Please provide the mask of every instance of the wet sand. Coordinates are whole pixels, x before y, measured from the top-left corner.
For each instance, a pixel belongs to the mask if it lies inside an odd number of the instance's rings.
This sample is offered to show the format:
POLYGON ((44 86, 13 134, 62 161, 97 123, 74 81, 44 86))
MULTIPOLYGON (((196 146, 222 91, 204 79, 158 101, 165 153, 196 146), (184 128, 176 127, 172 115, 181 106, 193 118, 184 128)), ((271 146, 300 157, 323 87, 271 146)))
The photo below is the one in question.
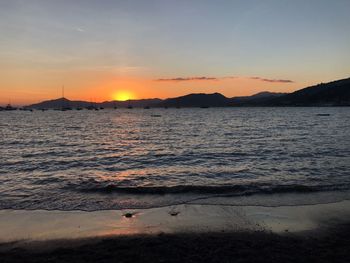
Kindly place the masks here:
POLYGON ((350 200, 335 203, 299 206, 265 207, 259 206, 191 205, 183 205, 143 210, 85 212, 81 211, 28 211, 4 210, 0 211, 0 253, 1 262, 350 262, 350 200))
POLYGON ((350 224, 343 224, 321 233, 313 232, 313 235, 277 234, 264 231, 243 231, 223 233, 213 232, 140 235, 119 236, 119 237, 88 240, 62 240, 50 249, 34 249, 16 248, 0 253, 1 263, 34 262, 202 262, 303 262, 350 262, 350 224))

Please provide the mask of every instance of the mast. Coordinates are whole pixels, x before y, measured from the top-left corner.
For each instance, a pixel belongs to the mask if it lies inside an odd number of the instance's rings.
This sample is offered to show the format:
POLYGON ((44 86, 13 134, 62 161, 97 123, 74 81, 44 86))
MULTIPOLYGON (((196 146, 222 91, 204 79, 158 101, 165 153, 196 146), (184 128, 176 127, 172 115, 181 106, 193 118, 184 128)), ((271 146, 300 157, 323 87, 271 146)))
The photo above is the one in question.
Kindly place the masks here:
POLYGON ((64 108, 64 107, 63 103, 64 105, 64 85, 62 85, 62 94, 61 107, 62 112, 64 108))

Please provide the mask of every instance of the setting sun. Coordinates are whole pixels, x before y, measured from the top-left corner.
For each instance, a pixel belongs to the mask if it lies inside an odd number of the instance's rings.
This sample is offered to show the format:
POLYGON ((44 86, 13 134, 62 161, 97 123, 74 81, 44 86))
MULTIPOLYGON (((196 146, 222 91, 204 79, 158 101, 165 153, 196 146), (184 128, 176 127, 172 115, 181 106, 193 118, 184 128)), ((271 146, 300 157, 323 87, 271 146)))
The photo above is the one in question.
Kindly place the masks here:
POLYGON ((118 91, 113 94, 113 99, 119 101, 126 101, 132 99, 134 98, 132 97, 134 97, 132 93, 125 91, 118 91))

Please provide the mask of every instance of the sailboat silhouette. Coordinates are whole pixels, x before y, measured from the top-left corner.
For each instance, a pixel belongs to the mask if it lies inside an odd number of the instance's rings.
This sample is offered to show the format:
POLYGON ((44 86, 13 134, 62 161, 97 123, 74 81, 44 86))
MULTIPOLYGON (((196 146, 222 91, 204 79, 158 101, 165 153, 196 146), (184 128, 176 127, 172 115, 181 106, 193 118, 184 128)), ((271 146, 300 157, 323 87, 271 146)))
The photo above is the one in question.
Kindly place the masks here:
POLYGON ((61 111, 63 111, 72 110, 72 109, 69 105, 68 101, 64 96, 64 84, 62 87, 62 92, 61 107, 61 111))

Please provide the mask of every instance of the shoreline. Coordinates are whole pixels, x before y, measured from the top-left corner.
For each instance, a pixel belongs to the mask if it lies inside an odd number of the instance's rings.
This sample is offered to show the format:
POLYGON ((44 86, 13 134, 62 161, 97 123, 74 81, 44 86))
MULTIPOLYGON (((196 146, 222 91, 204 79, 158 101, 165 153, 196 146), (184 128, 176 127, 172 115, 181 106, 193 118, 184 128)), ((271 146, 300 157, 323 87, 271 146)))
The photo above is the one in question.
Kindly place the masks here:
POLYGON ((278 234, 291 233, 295 234, 323 229, 350 221, 350 200, 321 204, 269 207, 263 206, 244 206, 201 204, 186 204, 148 209, 104 210, 91 212, 77 211, 21 210, 0 210, 0 239, 1 249, 13 246, 5 244, 13 244, 17 247, 25 246, 34 241, 48 241, 66 239, 83 239, 137 235, 146 235, 163 233, 167 234, 190 233, 257 231, 264 231, 278 234))
POLYGON ((0 210, 0 258, 3 263, 36 262, 143 262, 221 262, 350 262, 350 199, 334 203, 275 207, 189 204, 149 209, 109 210, 91 212, 77 211, 19 210, 0 210))

